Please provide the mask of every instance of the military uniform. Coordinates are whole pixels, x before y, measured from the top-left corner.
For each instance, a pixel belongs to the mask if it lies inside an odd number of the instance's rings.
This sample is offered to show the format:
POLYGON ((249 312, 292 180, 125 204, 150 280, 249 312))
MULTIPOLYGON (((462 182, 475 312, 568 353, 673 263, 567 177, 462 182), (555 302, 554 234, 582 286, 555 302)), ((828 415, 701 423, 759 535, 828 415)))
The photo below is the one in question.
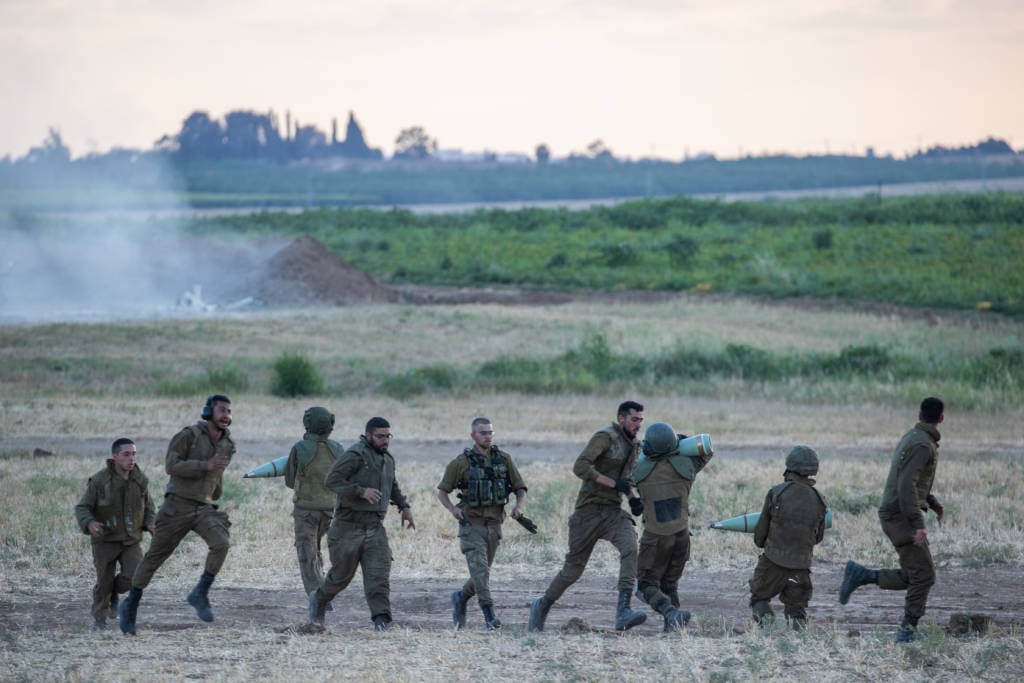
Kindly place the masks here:
POLYGON ((156 516, 156 525, 149 549, 133 576, 132 586, 141 589, 147 587, 156 571, 173 552, 188 533, 194 530, 207 544, 209 549, 205 562, 205 572, 215 576, 222 566, 230 546, 229 517, 214 504, 222 495, 222 470, 209 470, 207 462, 218 454, 233 456, 236 448, 228 430, 224 430, 218 441, 213 442, 205 420, 182 430, 172 438, 165 459, 165 469, 170 476, 163 503, 156 516))
POLYGON ((401 510, 410 506, 395 477, 395 460, 388 450, 381 453, 374 449, 365 436, 361 436, 359 442, 347 450, 332 466, 324 485, 337 495, 337 505, 328 533, 329 552, 332 565, 310 602, 325 605, 348 586, 358 568, 362 570, 365 596, 374 623, 392 621, 390 602, 390 574, 392 556, 383 522, 389 502, 401 510), (381 499, 375 504, 361 497, 366 488, 375 488, 381 492, 381 499))
POLYGON ((318 430, 307 432, 302 440, 293 445, 285 469, 285 485, 294 490, 293 501, 293 514, 296 552, 305 594, 318 588, 323 578, 323 560, 321 550, 321 543, 332 521, 336 499, 335 494, 324 486, 324 482, 332 466, 345 450, 341 444, 329 439, 318 430))
POLYGON ((678 584, 690 555, 689 507, 689 494, 694 479, 714 455, 710 452, 694 455, 685 455, 676 450, 668 454, 656 456, 641 455, 633 472, 633 478, 644 504, 643 520, 644 530, 639 543, 637 595, 655 609, 666 601, 674 607, 679 608, 678 584))
POLYGON ((919 544, 913 544, 915 530, 925 528, 924 512, 930 507, 928 501, 936 472, 938 444, 940 435, 935 425, 920 422, 903 436, 894 453, 878 513, 882 529, 893 545, 899 557, 900 569, 879 569, 877 580, 879 588, 887 590, 906 590, 905 613, 916 620, 924 614, 928 595, 936 577, 934 565, 927 540, 919 544))
POLYGON ((116 602, 116 594, 126 592, 130 587, 130 579, 142 559, 141 541, 144 529, 152 532, 155 519, 154 505, 148 491, 148 479, 138 467, 131 468, 127 480, 117 473, 113 459, 108 459, 105 467, 90 477, 84 494, 75 507, 76 520, 83 533, 91 536, 88 526, 93 522, 100 522, 104 528, 104 536, 91 539, 92 551, 97 580, 92 592, 93 600, 91 612, 98 626, 104 623, 112 602, 116 602), (120 563, 120 573, 115 576, 115 570, 120 563))
POLYGON ((613 479, 628 477, 633 470, 640 447, 639 440, 628 437, 621 427, 614 423, 594 434, 574 463, 573 473, 582 480, 574 511, 569 520, 569 548, 562 567, 543 595, 549 602, 555 602, 582 574, 598 540, 606 540, 612 543, 621 555, 617 586, 619 591, 632 591, 635 584, 637 567, 637 536, 633 519, 621 506, 621 492, 596 483, 597 474, 602 474, 613 479))
POLYGON ((457 488, 461 490, 457 507, 463 511, 465 519, 459 530, 460 551, 465 555, 470 576, 463 586, 460 598, 464 601, 476 595, 481 606, 493 605, 489 584, 489 572, 502 536, 502 524, 505 518, 505 506, 510 495, 527 488, 518 470, 508 454, 493 446, 486 455, 473 448, 468 448, 448 464, 437 489, 450 494, 457 488))
POLYGON ((761 623, 772 615, 770 600, 778 594, 783 605, 786 618, 798 629, 806 623, 806 610, 813 593, 811 570, 814 546, 823 540, 827 507, 824 497, 814 488, 815 480, 808 476, 787 470, 784 481, 770 489, 766 496, 759 520, 754 529, 754 544, 763 550, 749 584, 751 593, 750 604, 755 620, 761 623))

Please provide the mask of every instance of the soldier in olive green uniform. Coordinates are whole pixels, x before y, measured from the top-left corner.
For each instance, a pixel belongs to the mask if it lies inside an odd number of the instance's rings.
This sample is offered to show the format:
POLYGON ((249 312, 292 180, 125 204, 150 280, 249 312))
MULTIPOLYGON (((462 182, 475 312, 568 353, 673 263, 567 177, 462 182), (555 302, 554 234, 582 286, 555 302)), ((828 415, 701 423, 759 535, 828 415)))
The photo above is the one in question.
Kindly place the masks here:
POLYGON ((213 502, 222 496, 222 473, 229 464, 236 450, 228 428, 231 423, 231 403, 228 397, 217 394, 209 397, 201 412, 201 421, 183 429, 171 439, 165 459, 165 469, 170 477, 163 502, 157 514, 153 537, 148 551, 134 574, 128 597, 119 606, 119 625, 124 634, 135 635, 137 611, 143 593, 156 571, 170 556, 190 531, 197 533, 209 546, 204 570, 197 584, 186 598, 202 621, 213 622, 213 614, 208 597, 208 591, 225 560, 230 544, 228 515, 213 502))
POLYGON ((562 568, 542 596, 532 602, 528 626, 528 631, 542 631, 550 608, 582 574, 597 542, 602 539, 611 542, 621 555, 618 582, 618 599, 615 623, 616 630, 626 630, 644 622, 647 614, 630 609, 631 594, 635 585, 637 568, 637 536, 633 519, 621 508, 622 496, 627 495, 634 515, 642 514, 642 501, 632 494, 632 483, 630 478, 641 445, 636 437, 643 420, 643 406, 633 401, 626 401, 619 405, 616 422, 594 434, 574 463, 573 471, 582 481, 573 514, 569 517, 569 548, 562 568))
POLYGON ((389 501, 400 510, 403 527, 415 528, 411 508, 395 477, 395 461, 388 449, 391 437, 390 424, 381 416, 368 420, 364 435, 333 464, 324 485, 337 495, 337 507, 327 535, 332 566, 320 586, 308 595, 309 622, 322 626, 327 605, 335 596, 349 585, 357 569, 361 567, 366 598, 375 630, 386 631, 392 622, 389 585, 392 556, 383 522, 389 501))
POLYGON ((296 552, 305 595, 319 587, 323 577, 323 560, 321 550, 321 543, 333 518, 335 495, 323 485, 332 466, 345 450, 340 443, 327 438, 333 430, 336 417, 323 407, 311 407, 304 412, 303 422, 306 432, 302 440, 294 444, 289 454, 285 469, 285 485, 294 490, 293 503, 293 514, 296 552))
POLYGON ((760 517, 754 529, 754 544, 765 551, 759 557, 753 576, 749 582, 751 592, 750 603, 755 621, 763 626, 775 619, 769 601, 778 594, 784 606, 785 615, 794 630, 806 628, 806 610, 813 593, 810 568, 812 564, 814 546, 823 540, 827 507, 825 499, 814 487, 819 466, 818 455, 810 447, 799 445, 790 450, 785 462, 784 482, 770 489, 766 496, 760 517))
POLYGON ((639 543, 637 595, 664 617, 664 632, 672 632, 690 621, 690 612, 679 609, 678 583, 690 557, 689 496, 693 480, 713 456, 713 452, 702 452, 692 455, 679 453, 679 440, 686 437, 679 434, 667 423, 654 423, 646 430, 641 455, 632 475, 643 503, 644 530, 639 543))
POLYGON ((895 450, 878 513, 883 531, 893 544, 899 557, 900 569, 868 569, 851 560, 847 562, 839 595, 840 604, 846 604, 853 591, 860 586, 873 583, 886 590, 906 590, 904 618, 897 633, 897 642, 909 642, 915 640, 918 621, 925 611, 927 598, 936 576, 927 538, 924 514, 929 508, 935 511, 940 522, 943 517, 943 507, 931 492, 937 465, 937 452, 940 435, 936 427, 944 420, 944 404, 939 398, 929 397, 922 401, 919 413, 919 422, 903 436, 895 450))
POLYGON ((89 478, 86 491, 75 508, 76 521, 83 533, 91 537, 92 551, 97 580, 92 592, 93 596, 92 613, 95 629, 105 628, 107 616, 116 614, 117 594, 130 589, 130 579, 142 558, 141 542, 143 530, 152 533, 155 515, 154 506, 148 491, 148 479, 136 465, 137 450, 134 442, 126 438, 119 438, 112 443, 111 458, 106 461, 106 466, 89 478), (121 571, 115 576, 118 563, 121 571))
POLYGON ((493 444, 493 428, 489 418, 479 417, 473 420, 471 427, 472 448, 467 448, 448 465, 438 486, 437 500, 459 521, 460 548, 466 559, 470 576, 461 589, 452 593, 453 621, 459 629, 466 626, 466 605, 471 596, 476 595, 488 630, 500 628, 501 623, 494 613, 489 584, 489 572, 502 536, 502 523, 505 517, 505 507, 510 493, 515 492, 516 502, 511 514, 513 518, 522 518, 527 488, 510 456, 493 444), (450 495, 456 488, 460 489, 458 506, 451 502, 450 495))

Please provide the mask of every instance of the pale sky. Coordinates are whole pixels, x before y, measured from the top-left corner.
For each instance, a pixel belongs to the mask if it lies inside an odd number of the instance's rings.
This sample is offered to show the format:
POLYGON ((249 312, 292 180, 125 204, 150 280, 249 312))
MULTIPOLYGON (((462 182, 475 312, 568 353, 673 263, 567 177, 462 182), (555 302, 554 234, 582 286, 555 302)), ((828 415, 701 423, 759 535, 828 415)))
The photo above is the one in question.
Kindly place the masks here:
POLYGON ((369 143, 390 155, 399 130, 419 124, 446 149, 531 153, 543 141, 560 157, 601 138, 616 156, 678 158, 706 150, 727 158, 746 153, 863 153, 866 147, 901 156, 922 146, 972 144, 989 136, 1005 138, 1015 149, 1024 147, 1024 8, 1021 0, 759 0, 293 0, 284 3, 255 0, 0 0, 0 91, 4 102, 0 136, 0 156, 20 157, 56 126, 76 157, 115 146, 147 148, 164 133, 175 134, 191 111, 204 110, 217 119, 236 109, 284 112, 329 134, 332 116, 343 126, 349 110, 354 110, 369 143))

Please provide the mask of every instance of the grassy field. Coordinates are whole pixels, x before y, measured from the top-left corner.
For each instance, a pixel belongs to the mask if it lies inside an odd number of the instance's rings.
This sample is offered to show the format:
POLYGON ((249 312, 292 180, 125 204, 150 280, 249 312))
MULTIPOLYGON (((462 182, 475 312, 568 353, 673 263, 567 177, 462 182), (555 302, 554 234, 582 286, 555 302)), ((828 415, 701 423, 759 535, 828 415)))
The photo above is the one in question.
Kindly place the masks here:
MULTIPOLYGON (((0 574, 9 591, 0 596, 0 662, 5 680, 329 680, 475 680, 514 674, 528 680, 933 680, 1016 680, 1024 673, 1024 638, 1019 620, 980 638, 955 638, 928 616, 920 643, 898 649, 890 641, 899 610, 886 602, 877 627, 851 631, 827 595, 811 606, 815 626, 806 635, 741 628, 714 609, 697 614, 694 627, 673 637, 596 632, 527 634, 514 619, 501 634, 450 631, 442 614, 436 627, 399 629, 389 635, 349 629, 314 637, 300 635, 290 622, 161 630, 147 626, 136 639, 88 631, 87 596, 93 580, 87 540, 74 527, 71 509, 114 435, 128 434, 143 444, 140 461, 157 493, 166 481, 161 465, 166 440, 194 417, 205 394, 226 389, 234 398, 239 455, 222 500, 233 518, 233 548, 218 583, 220 604, 230 603, 229 587, 292 592, 297 582, 288 498, 279 481, 245 481, 234 476, 281 454, 300 434, 301 411, 308 405, 325 404, 338 415, 337 438, 350 442, 370 414, 385 414, 394 424, 400 479, 412 497, 419 530, 401 534, 391 521, 395 587, 419 580, 454 585, 466 571, 445 512, 432 498, 445 458, 427 455, 464 440, 472 416, 489 414, 531 486, 526 512, 544 529, 537 537, 508 531, 495 568, 493 583, 538 591, 557 569, 567 542, 565 522, 578 485, 570 473, 571 459, 592 431, 611 419, 615 404, 628 396, 646 403, 648 421, 667 420, 681 431, 711 433, 717 455, 693 488, 693 577, 744 574, 757 560, 749 535, 710 532, 704 523, 759 508, 766 489, 779 479, 784 452, 797 441, 813 445, 823 457, 819 485, 838 521, 817 551, 816 582, 828 583, 848 556, 888 565, 894 558, 874 515, 893 442, 914 420, 917 402, 928 393, 948 399, 936 491, 947 507, 948 523, 931 529, 940 577, 1022 568, 1024 541, 1021 384, 1012 371, 1002 383, 945 374, 961 357, 986 357, 995 349, 1020 349, 1024 323, 978 313, 939 315, 765 305, 748 300, 682 295, 661 302, 584 301, 558 306, 370 306, 195 319, 0 327, 0 574), (718 359, 733 344, 762 350, 769 359, 837 357, 850 345, 882 347, 895 358, 926 358, 940 364, 933 376, 908 376, 856 367, 843 374, 750 378, 720 371, 659 383, 642 367, 615 364, 663 357, 681 344, 718 359), (545 363, 602 361, 637 374, 576 391, 553 388, 519 391, 475 384, 480 368, 503 358, 545 363), (327 379, 323 395, 286 399, 270 394, 272 360, 284 352, 302 352, 327 379), (457 382, 445 389, 427 383, 415 393, 383 393, 381 387, 426 367, 454 368, 457 382), (27 590, 56 601, 38 605, 36 620, 7 621, 27 590), (32 458, 34 446, 58 451, 55 458, 32 458)), ((192 539, 161 570, 158 585, 181 593, 194 581, 203 548, 192 539)), ((587 575, 614 577, 618 557, 603 545, 594 556, 587 575)))

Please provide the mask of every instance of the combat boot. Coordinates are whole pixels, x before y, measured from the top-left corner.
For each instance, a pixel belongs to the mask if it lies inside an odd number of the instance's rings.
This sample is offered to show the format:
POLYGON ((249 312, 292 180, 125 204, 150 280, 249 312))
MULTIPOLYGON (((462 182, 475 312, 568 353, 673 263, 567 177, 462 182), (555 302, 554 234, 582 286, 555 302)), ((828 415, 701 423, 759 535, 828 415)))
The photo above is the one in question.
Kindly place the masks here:
POLYGON ((671 604, 670 600, 666 598, 661 601, 655 608, 664 618, 664 622, 663 633, 669 633, 674 632, 689 623, 691 615, 688 611, 679 609, 671 604))
POLYGON ((917 625, 920 617, 913 617, 905 613, 901 624, 896 633, 895 643, 907 643, 915 641, 917 637, 917 625))
POLYGON ((871 583, 877 584, 878 580, 878 570, 870 570, 851 560, 846 564, 839 592, 839 602, 844 605, 848 603, 851 594, 859 587, 871 583))
POLYGON ((105 630, 107 625, 105 617, 95 617, 93 625, 91 630, 105 630))
POLYGON ((386 615, 381 615, 373 618, 373 622, 374 630, 380 632, 385 632, 391 629, 391 621, 386 615))
POLYGON ((554 603, 545 596, 541 596, 532 602, 529 617, 527 630, 531 632, 543 631, 546 619, 550 609, 554 603))
POLYGON ((318 597, 319 589, 315 589, 308 594, 308 615, 309 623, 324 627, 326 609, 327 603, 318 597))
POLYGON ((501 628, 501 621, 495 616, 492 605, 481 605, 481 609, 483 613, 487 630, 495 630, 501 628))
POLYGON ((143 589, 132 587, 129 591, 126 599, 119 604, 118 611, 119 627, 123 634, 130 635, 136 635, 136 622, 138 606, 143 593, 143 589))
POLYGON ((208 597, 208 591, 216 575, 204 570, 197 584, 187 596, 188 603, 194 607, 199 618, 205 622, 212 622, 214 617, 208 597))
POLYGON ((630 606, 631 596, 631 591, 627 589, 619 591, 618 603, 615 620, 615 629, 619 631, 625 631, 646 621, 646 615, 644 612, 632 610, 630 606))
POLYGON ((451 593, 452 614, 453 624, 459 629, 465 628, 466 624, 466 611, 468 600, 464 595, 462 589, 451 593))

